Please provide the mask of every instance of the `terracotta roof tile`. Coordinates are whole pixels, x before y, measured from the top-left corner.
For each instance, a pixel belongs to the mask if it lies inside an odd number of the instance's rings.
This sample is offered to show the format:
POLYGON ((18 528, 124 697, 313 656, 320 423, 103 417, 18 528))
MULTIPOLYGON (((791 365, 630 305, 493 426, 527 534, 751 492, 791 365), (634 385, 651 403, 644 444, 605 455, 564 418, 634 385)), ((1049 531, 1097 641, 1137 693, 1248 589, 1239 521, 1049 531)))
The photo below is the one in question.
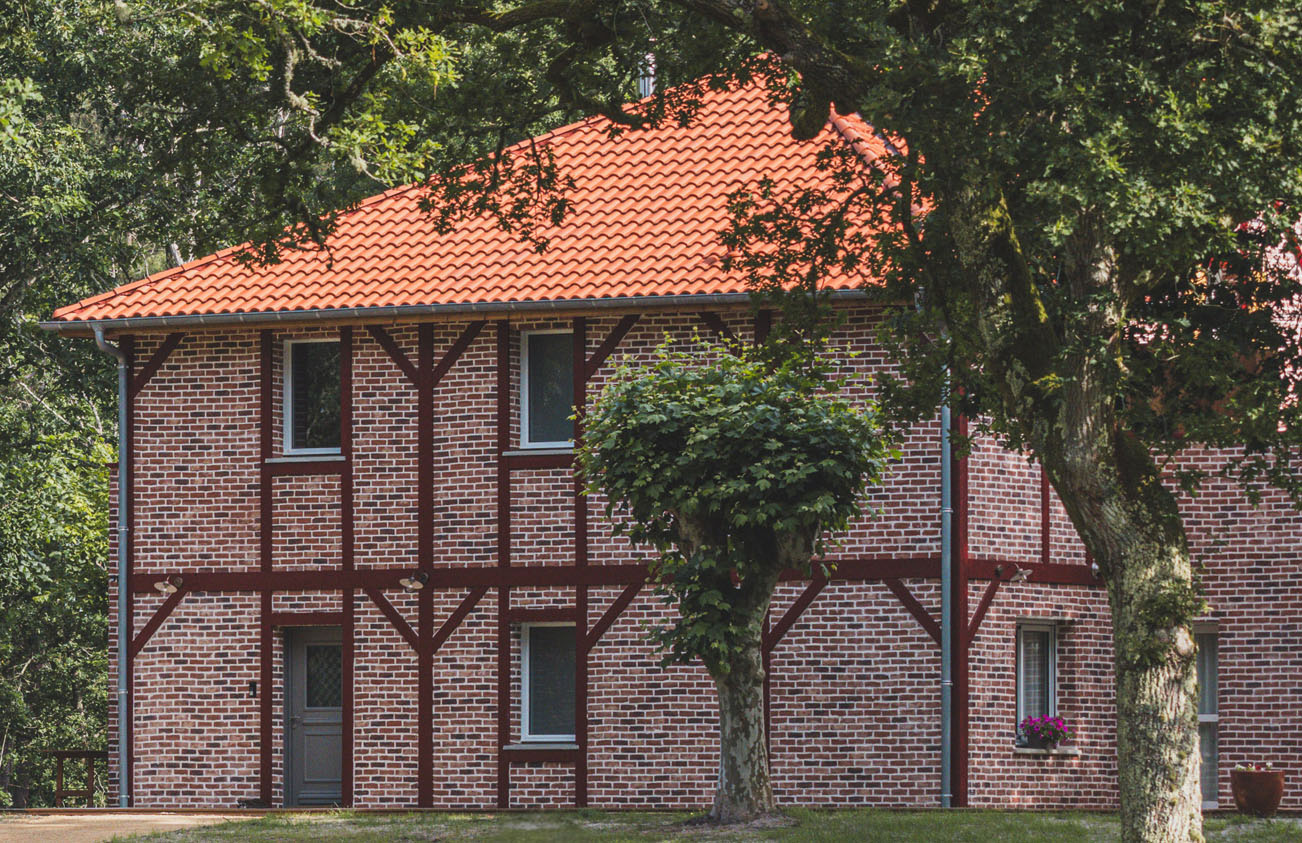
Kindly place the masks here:
POLYGON ((786 111, 771 106, 762 87, 750 86, 736 91, 707 94, 697 119, 686 129, 673 125, 610 137, 605 119, 590 119, 542 135, 562 171, 574 178, 571 213, 561 225, 539 231, 551 242, 543 254, 485 217, 470 219, 443 235, 419 206, 422 190, 409 185, 367 199, 341 217, 329 242, 331 257, 320 251, 291 251, 278 265, 260 266, 239 261, 237 246, 56 310, 54 321, 77 322, 127 318, 467 303, 503 303, 745 292, 740 278, 726 276, 718 266, 724 252, 717 235, 727 224, 727 194, 767 176, 782 185, 817 182, 816 155, 829 136, 850 140, 861 155, 873 156, 883 151, 881 141, 856 118, 834 117, 818 139, 802 143, 791 138, 786 111))

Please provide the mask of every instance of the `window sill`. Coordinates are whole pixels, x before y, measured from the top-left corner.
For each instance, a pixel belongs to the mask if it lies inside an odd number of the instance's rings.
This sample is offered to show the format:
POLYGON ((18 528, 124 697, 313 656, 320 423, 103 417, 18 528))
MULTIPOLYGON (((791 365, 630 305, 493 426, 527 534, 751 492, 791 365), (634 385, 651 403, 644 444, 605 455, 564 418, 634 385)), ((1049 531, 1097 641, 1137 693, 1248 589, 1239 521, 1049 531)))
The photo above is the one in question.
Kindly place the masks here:
POLYGON ((575 452, 573 446, 525 446, 520 448, 503 451, 502 456, 507 457, 541 455, 571 455, 575 452))
POLYGON ((269 458, 264 461, 268 464, 283 464, 305 462, 321 462, 338 461, 342 462, 345 458, 342 453, 336 452, 329 453, 309 454, 293 454, 279 457, 269 458))
POLYGON ((1046 748, 1020 747, 1014 746, 1013 751, 1014 755, 1031 756, 1080 756, 1081 752, 1079 746, 1069 746, 1052 749, 1046 748))
POLYGON ((505 745, 502 751, 509 752, 517 751, 554 750, 567 750, 576 751, 580 748, 576 742, 556 741, 528 741, 505 745))

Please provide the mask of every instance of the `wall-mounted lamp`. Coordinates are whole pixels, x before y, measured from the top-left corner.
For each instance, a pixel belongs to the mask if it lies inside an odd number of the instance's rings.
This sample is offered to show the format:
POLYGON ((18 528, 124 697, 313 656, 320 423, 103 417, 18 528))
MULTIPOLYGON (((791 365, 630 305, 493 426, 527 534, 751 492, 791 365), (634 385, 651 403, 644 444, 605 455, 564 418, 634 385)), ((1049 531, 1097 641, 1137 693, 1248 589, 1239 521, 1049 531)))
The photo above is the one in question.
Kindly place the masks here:
POLYGON ((1091 562, 1090 567, 1092 575, 1096 578, 1100 577, 1101 570, 1097 562, 1091 562))
POLYGON ((1019 566, 1015 566, 1015 571, 1008 581, 1011 583, 1019 583, 1026 582, 1029 578, 1031 572, 1029 568, 1023 568, 1019 566))
POLYGON ((154 583, 154 588, 164 595, 170 595, 176 593, 183 583, 183 579, 179 576, 174 576, 154 583))
POLYGON ((408 591, 418 591, 424 588, 429 579, 429 573, 424 571, 419 571, 412 575, 399 579, 399 585, 408 591))

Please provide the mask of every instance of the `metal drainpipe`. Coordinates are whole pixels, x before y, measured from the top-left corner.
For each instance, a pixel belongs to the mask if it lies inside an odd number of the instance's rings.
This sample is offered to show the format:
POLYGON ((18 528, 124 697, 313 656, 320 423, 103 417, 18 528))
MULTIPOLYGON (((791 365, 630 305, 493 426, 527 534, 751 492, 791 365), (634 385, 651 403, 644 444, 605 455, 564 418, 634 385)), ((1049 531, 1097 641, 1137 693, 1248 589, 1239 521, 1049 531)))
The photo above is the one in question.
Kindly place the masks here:
POLYGON ((953 582, 953 541, 952 537, 953 503, 951 452, 951 437, 952 424, 950 407, 947 403, 941 409, 941 592, 941 808, 952 807, 953 689, 953 660, 954 620, 952 588, 953 582))
POLYGON ((129 796, 127 776, 130 718, 128 707, 127 657, 128 647, 127 591, 129 587, 128 566, 128 533, 129 516, 128 477, 130 456, 127 424, 128 364, 126 355, 119 347, 106 342, 103 326, 91 325, 98 349, 116 358, 118 367, 118 428, 117 597, 118 638, 117 643, 118 763, 119 807, 129 807, 129 796))

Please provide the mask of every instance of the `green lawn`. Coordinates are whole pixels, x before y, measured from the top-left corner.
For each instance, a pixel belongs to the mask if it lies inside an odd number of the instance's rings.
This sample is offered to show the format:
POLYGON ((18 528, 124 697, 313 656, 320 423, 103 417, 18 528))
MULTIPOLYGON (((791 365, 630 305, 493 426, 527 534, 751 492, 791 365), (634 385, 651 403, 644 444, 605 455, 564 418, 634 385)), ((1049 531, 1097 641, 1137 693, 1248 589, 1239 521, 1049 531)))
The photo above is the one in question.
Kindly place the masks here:
MULTIPOLYGON (((130 839, 170 841, 349 841, 353 843, 447 840, 501 841, 505 843, 564 843, 588 841, 776 841, 840 843, 855 841, 958 841, 965 843, 1083 843, 1115 840, 1118 822, 1113 815, 1077 813, 1026 813, 987 811, 941 812, 866 810, 820 811, 793 809, 785 826, 721 830, 685 823, 691 815, 679 813, 633 813, 589 811, 492 814, 354 814, 347 812, 279 815, 130 839)), ((1263 821, 1230 817, 1208 819, 1206 826, 1209 840, 1239 843, 1291 843, 1302 838, 1302 819, 1286 818, 1263 821)))

